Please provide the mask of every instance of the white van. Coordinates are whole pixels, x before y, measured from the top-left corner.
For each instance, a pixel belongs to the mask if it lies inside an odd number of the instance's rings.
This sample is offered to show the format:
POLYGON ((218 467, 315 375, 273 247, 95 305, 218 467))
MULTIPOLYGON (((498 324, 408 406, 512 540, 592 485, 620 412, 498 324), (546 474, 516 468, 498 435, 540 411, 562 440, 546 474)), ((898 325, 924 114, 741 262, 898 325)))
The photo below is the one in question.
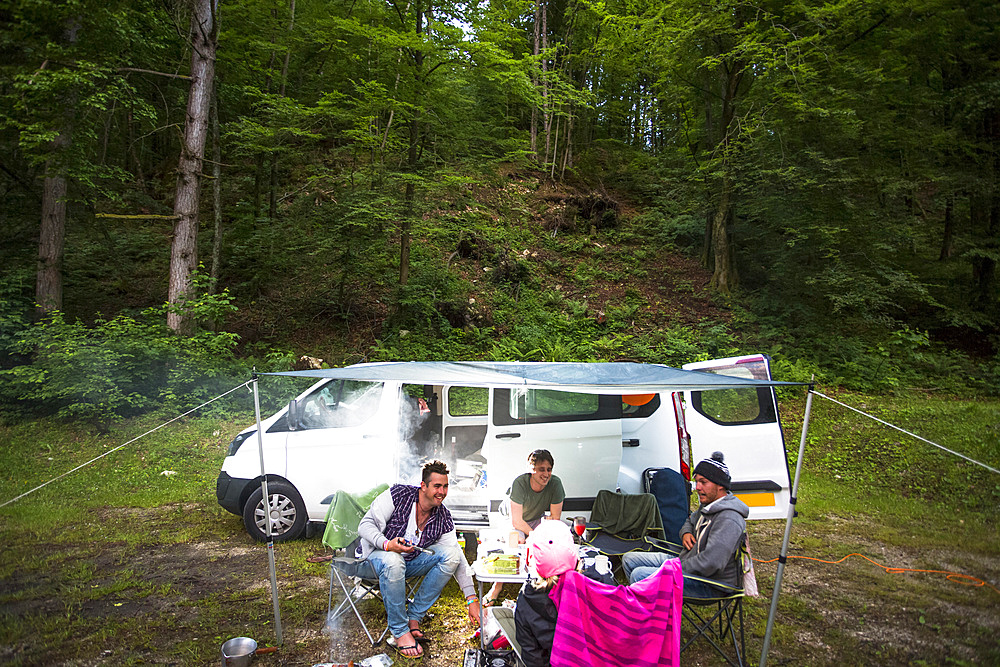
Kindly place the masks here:
MULTIPOLYGON (((605 394, 545 388, 476 385, 457 374, 450 383, 418 384, 401 380, 324 379, 314 384, 283 409, 262 421, 264 468, 268 474, 269 512, 263 507, 256 425, 241 432, 232 442, 217 481, 217 499, 224 508, 242 517, 250 535, 265 540, 265 518, 270 515, 276 542, 300 537, 309 522, 323 522, 335 491, 364 492, 384 482, 419 483, 420 464, 427 459, 443 459, 451 469, 448 505, 459 530, 475 531, 500 521, 498 512, 514 478, 527 470, 527 455, 535 449, 549 449, 565 491, 564 515, 588 515, 599 489, 636 493, 647 492, 652 472, 672 469, 689 481, 694 462, 722 450, 733 476, 733 491, 751 507, 750 519, 786 517, 791 485, 773 387, 765 386, 636 394, 605 394)), ((684 366, 727 376, 770 381, 768 358, 760 354, 684 366)))

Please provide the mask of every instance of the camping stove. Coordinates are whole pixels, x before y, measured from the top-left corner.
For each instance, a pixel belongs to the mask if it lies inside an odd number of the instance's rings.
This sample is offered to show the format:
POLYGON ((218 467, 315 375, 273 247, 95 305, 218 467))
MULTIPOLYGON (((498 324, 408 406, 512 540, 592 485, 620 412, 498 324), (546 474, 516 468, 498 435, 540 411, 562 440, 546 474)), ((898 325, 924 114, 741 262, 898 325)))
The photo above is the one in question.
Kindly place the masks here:
POLYGON ((465 653, 462 667, 514 667, 515 663, 513 651, 509 650, 503 651, 497 651, 493 650, 483 651, 475 649, 467 649, 465 653))

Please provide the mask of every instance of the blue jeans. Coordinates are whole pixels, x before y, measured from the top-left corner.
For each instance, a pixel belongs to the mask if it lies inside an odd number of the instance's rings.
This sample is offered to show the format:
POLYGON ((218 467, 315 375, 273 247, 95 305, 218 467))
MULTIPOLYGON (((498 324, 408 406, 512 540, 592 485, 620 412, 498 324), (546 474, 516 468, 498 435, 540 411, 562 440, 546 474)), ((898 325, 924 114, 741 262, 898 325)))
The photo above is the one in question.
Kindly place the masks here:
MULTIPOLYGON (((622 556, 623 569, 631 584, 651 576, 664 562, 678 556, 670 554, 647 552, 629 552, 622 556)), ((692 580, 685 576, 683 582, 683 593, 685 597, 706 598, 713 598, 721 596, 727 596, 732 592, 698 580, 692 580)))
POLYGON ((379 580, 381 593, 387 614, 387 624, 395 639, 409 632, 408 621, 422 619, 440 595, 443 589, 455 572, 464 555, 457 549, 446 550, 436 547, 441 553, 430 554, 420 553, 410 561, 406 561, 402 554, 378 550, 371 553, 367 560, 374 570, 379 580), (425 576, 411 603, 407 607, 406 578, 425 576))

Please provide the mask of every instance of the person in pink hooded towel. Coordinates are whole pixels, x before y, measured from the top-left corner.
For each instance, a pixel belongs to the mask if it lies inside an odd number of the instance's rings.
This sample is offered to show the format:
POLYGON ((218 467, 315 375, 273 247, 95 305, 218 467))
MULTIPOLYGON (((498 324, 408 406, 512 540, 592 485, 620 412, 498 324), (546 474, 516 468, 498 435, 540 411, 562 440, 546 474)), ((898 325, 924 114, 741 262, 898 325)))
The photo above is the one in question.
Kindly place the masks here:
POLYGON ((527 667, 549 667, 557 617, 556 607, 549 595, 550 591, 558 582, 561 575, 575 569, 577 565, 577 549, 568 526, 561 521, 543 521, 530 535, 527 541, 529 557, 527 568, 536 575, 522 588, 517 600, 514 615, 517 642, 521 645, 521 656, 527 667))
POLYGON ((675 667, 679 665, 681 606, 683 583, 680 562, 675 559, 663 563, 654 575, 629 586, 621 586, 598 582, 577 571, 577 548, 568 527, 560 521, 549 521, 533 531, 529 539, 528 569, 536 574, 521 590, 515 610, 516 639, 521 646, 521 656, 527 667, 675 667))

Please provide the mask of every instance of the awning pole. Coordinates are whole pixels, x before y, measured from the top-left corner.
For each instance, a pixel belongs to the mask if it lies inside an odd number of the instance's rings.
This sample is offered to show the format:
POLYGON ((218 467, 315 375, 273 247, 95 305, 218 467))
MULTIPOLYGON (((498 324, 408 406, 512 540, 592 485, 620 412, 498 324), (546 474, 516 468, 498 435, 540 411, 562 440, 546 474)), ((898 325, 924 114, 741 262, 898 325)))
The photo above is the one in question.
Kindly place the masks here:
POLYGON ((782 547, 779 558, 771 604, 763 644, 759 667, 766 667, 767 656, 782 583, 783 573, 786 562, 792 524, 795 513, 795 507, 797 500, 797 491, 803 462, 813 395, 813 385, 810 383, 810 389, 808 393, 794 479, 788 511, 782 547))
POLYGON ((276 570, 268 490, 264 459, 261 425, 261 418, 257 376, 256 369, 254 369, 252 379, 260 465, 262 498, 265 514, 265 519, 270 579, 275 622, 276 645, 282 646, 282 632, 276 575, 276 570))

